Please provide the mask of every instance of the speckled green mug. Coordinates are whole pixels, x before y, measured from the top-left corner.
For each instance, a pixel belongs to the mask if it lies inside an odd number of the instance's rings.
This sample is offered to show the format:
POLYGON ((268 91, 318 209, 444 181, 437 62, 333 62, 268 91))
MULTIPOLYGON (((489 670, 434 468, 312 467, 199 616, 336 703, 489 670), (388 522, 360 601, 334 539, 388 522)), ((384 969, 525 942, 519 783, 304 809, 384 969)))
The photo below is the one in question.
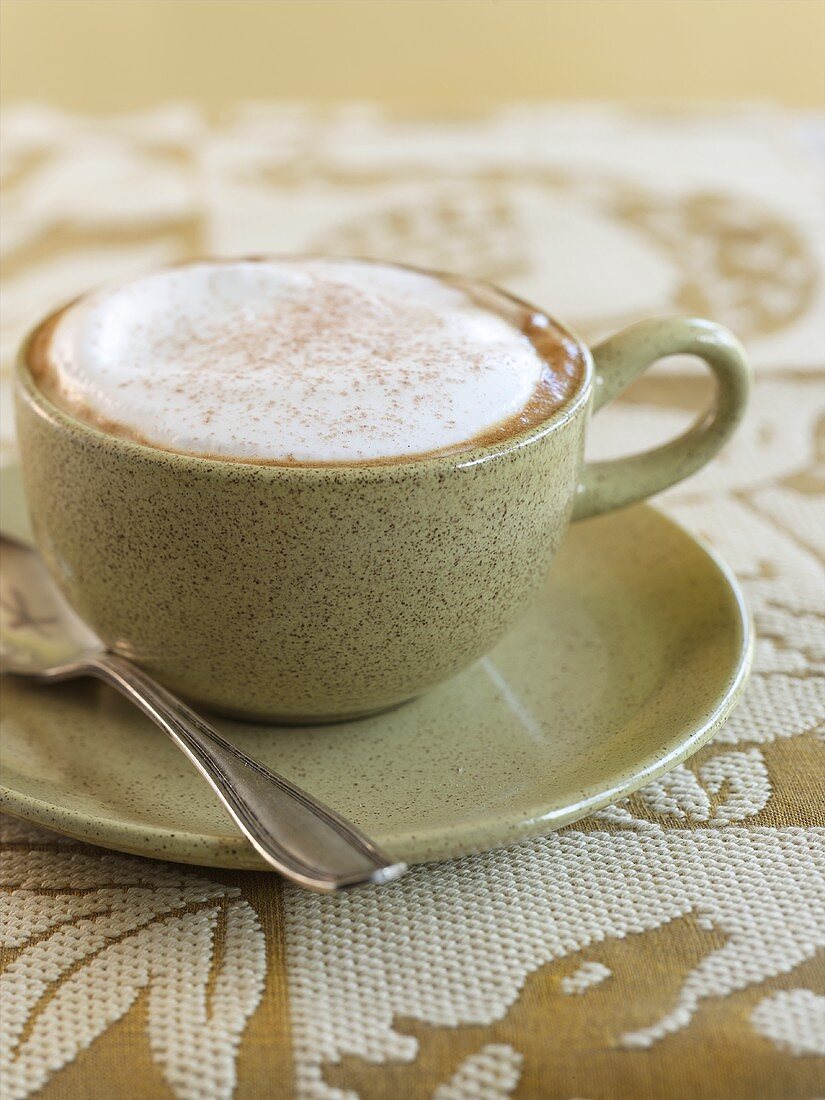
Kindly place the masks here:
POLYGON ((322 722, 359 716, 400 703, 453 674, 487 651, 514 621, 548 570, 569 522, 644 498, 692 474, 719 450, 743 414, 750 378, 742 347, 726 330, 705 320, 671 319, 642 321, 590 351, 572 335, 586 365, 573 397, 547 420, 494 446, 388 465, 305 467, 268 466, 184 456, 106 434, 58 410, 37 388, 22 352, 18 371, 17 417, 25 486, 36 538, 45 560, 70 602, 112 649, 133 659, 170 687, 201 704, 233 715, 290 722, 322 722), (647 454, 584 466, 583 456, 588 418, 658 358, 680 353, 698 355, 717 379, 715 406, 680 438, 647 454))

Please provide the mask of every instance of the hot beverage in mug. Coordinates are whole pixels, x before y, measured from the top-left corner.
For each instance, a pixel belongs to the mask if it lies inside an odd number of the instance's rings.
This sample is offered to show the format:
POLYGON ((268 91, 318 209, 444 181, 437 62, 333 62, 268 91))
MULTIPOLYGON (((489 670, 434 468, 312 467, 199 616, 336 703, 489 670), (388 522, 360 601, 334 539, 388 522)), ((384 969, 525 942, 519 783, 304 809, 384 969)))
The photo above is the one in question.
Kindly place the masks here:
POLYGON ((549 568, 568 523, 648 496, 691 474, 712 457, 734 429, 745 406, 749 376, 742 349, 727 331, 708 321, 678 318, 641 322, 592 349, 544 312, 482 282, 385 263, 319 258, 202 261, 173 267, 84 295, 40 324, 23 349, 18 369, 17 412, 25 484, 38 546, 69 601, 111 648, 132 658, 172 688, 210 707, 246 717, 305 722, 336 720, 380 710, 418 694, 484 654, 513 622, 549 568), (700 356, 718 379, 714 406, 680 439, 642 455, 586 466, 582 457, 589 416, 656 360, 679 352, 700 356))

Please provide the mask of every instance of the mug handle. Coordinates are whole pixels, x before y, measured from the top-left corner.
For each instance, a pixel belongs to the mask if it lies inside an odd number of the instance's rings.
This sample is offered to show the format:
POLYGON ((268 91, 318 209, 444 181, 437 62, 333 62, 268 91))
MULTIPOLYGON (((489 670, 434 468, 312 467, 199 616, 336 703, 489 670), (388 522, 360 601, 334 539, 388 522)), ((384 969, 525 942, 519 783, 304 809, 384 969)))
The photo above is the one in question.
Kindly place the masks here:
POLYGON ((587 464, 576 493, 573 520, 586 518, 644 499, 688 477, 709 461, 729 438, 744 413, 750 386, 751 373, 742 346, 728 330, 707 320, 686 318, 645 320, 629 327, 591 349, 596 369, 593 411, 597 411, 619 394, 633 379, 661 358, 678 354, 696 355, 704 361, 717 379, 714 404, 693 426, 675 440, 646 452, 618 459, 587 464))

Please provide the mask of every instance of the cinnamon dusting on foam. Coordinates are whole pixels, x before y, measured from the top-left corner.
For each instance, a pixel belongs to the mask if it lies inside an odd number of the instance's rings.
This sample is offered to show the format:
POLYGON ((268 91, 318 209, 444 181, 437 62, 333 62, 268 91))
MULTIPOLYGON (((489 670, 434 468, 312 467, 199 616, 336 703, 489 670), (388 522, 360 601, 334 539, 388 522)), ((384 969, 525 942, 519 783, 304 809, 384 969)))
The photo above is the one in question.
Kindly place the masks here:
POLYGON ((39 387, 59 408, 105 432, 175 453, 257 464, 306 466, 392 464, 493 445, 542 423, 570 399, 581 383, 585 366, 579 346, 546 316, 490 287, 392 265, 361 261, 260 259, 184 265, 82 297, 42 324, 29 345, 28 364, 39 387))

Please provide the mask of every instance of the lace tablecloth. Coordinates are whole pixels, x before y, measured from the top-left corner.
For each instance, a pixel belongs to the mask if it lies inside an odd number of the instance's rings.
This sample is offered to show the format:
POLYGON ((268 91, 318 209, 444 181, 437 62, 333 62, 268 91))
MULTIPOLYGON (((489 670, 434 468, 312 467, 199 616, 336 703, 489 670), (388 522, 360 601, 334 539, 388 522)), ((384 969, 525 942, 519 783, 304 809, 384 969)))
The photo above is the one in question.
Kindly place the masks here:
MULTIPOLYGON (((822 723, 825 716, 825 621, 823 594, 825 451, 825 210, 810 121, 766 108, 683 113, 654 108, 627 114, 608 107, 516 108, 469 121, 396 120, 364 107, 327 110, 248 104, 215 123, 184 104, 137 116, 97 121, 41 109, 16 109, 4 117, 4 165, 2 358, 6 373, 22 331, 47 310, 87 284, 197 254, 307 250, 383 256, 486 276, 551 309, 591 338, 638 317, 679 311, 702 314, 732 326, 751 351, 758 380, 748 422, 721 458, 660 504, 719 549, 745 585, 758 630, 755 670, 742 704, 711 745, 630 800, 558 834, 453 863, 418 868, 395 886, 327 899, 282 885, 275 876, 187 868, 104 852, 6 818, 3 835, 3 1095, 62 1098, 402 1100, 625 1100, 810 1100, 824 1094, 825 1014, 822 955, 825 905, 822 723)), ((702 401, 707 381, 687 360, 638 384, 598 421, 601 453, 673 435, 702 401)), ((4 400, 3 459, 14 456, 9 404, 4 400)))

